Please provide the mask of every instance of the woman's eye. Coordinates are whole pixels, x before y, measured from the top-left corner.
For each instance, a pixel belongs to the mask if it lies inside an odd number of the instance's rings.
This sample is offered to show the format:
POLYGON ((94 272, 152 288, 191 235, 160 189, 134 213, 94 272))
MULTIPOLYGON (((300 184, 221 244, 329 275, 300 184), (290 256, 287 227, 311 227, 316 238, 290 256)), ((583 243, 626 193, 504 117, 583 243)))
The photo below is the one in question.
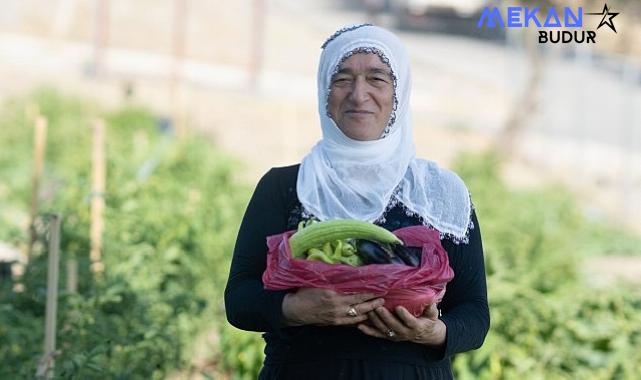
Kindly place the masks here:
POLYGON ((371 77, 370 80, 370 82, 380 85, 382 85, 389 82, 384 78, 382 77, 371 77))

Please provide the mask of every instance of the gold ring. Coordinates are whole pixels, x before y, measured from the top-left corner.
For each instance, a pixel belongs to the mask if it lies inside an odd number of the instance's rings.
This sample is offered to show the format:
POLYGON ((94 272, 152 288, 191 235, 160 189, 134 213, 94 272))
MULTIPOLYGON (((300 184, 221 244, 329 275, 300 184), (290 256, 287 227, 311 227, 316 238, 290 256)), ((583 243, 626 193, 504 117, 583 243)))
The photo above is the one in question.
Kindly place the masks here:
POLYGON ((387 336, 391 338, 395 337, 396 335, 396 333, 392 330, 391 329, 387 331, 387 336))
POLYGON ((357 310, 352 306, 350 306, 347 312, 347 315, 350 317, 356 317, 358 314, 357 310))

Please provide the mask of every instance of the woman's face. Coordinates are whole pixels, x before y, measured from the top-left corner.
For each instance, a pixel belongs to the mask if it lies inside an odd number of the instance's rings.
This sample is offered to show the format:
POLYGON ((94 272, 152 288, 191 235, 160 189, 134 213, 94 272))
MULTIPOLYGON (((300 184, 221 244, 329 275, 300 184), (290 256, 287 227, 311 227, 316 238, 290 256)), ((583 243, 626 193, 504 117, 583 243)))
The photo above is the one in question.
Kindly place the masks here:
POLYGON ((329 112, 331 117, 345 135, 355 140, 376 140, 381 136, 390 118, 393 106, 393 97, 394 93, 393 80, 390 69, 380 58, 377 54, 358 53, 351 56, 343 62, 339 70, 332 78, 328 103, 329 112))

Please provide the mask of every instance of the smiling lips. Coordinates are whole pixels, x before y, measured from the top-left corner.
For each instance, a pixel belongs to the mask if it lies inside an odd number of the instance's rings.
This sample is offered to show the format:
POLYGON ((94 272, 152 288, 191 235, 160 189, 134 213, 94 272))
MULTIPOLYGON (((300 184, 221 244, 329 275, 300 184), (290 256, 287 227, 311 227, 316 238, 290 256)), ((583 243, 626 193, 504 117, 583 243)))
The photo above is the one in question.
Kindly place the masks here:
POLYGON ((374 114, 374 112, 365 110, 349 110, 344 113, 348 114, 363 115, 371 114, 374 114))

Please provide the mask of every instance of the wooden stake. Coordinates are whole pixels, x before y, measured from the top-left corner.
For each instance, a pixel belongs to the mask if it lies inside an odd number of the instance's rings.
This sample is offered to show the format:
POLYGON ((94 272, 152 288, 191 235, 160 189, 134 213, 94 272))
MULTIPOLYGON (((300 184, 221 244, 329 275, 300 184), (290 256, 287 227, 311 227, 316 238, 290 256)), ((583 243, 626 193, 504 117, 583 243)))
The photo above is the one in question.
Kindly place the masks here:
POLYGON ((106 175, 105 146, 105 125, 103 120, 96 120, 93 124, 92 166, 92 182, 91 205, 91 226, 90 233, 91 247, 90 258, 92 263, 91 267, 94 272, 100 272, 104 269, 101 260, 102 239, 103 225, 103 213, 105 205, 104 198, 106 175))
POLYGON ((69 293, 77 293, 78 273, 78 263, 76 259, 68 259, 66 264, 67 274, 67 282, 66 286, 69 293))
POLYGON ((51 215, 50 228, 49 255, 48 259, 47 282, 47 292, 46 309, 45 330, 44 353, 42 362, 46 369, 44 375, 48 378, 52 378, 55 361, 54 356, 56 341, 56 325, 58 294, 59 263, 60 228, 61 219, 59 215, 51 215))
POLYGON ((34 156, 32 178, 32 192, 29 219, 29 236, 30 236, 25 257, 23 257, 25 265, 32 256, 33 246, 36 240, 35 221, 38 211, 40 186, 44 163, 46 143, 47 119, 41 116, 36 117, 34 140, 34 156))

